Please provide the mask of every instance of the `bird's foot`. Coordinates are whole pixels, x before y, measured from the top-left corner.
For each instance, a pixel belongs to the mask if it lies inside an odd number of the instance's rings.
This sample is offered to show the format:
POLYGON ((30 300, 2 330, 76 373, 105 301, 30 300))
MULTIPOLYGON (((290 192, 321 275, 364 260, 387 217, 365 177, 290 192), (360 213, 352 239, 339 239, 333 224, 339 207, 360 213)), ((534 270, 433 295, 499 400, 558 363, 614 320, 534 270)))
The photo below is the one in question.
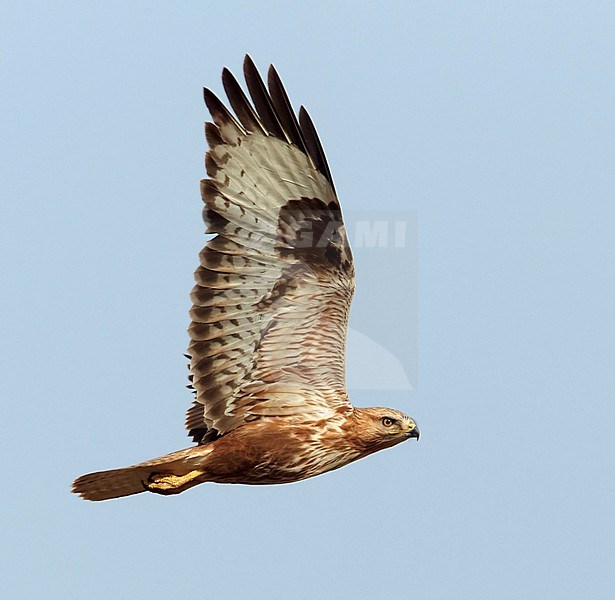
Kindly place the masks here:
POLYGON ((194 470, 186 474, 179 476, 171 474, 152 473, 144 484, 144 486, 148 491, 166 495, 179 493, 196 484, 195 480, 202 476, 203 472, 199 470, 194 470))

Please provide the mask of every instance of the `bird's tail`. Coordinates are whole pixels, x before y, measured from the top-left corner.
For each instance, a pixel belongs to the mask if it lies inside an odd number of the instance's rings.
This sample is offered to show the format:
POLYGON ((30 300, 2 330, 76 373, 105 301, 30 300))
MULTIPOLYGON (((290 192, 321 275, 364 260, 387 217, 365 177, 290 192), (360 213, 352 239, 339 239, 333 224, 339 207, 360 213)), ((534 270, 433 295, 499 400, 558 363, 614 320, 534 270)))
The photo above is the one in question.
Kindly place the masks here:
POLYGON ((134 467, 129 467, 92 473, 81 476, 73 482, 72 492, 78 494, 83 498, 88 500, 97 501, 137 494, 147 490, 147 481, 152 472, 152 467, 134 467))
POLYGON ((196 448, 188 448, 146 462, 123 468, 97 472, 84 475, 78 478, 73 482, 71 491, 87 500, 98 501, 127 496, 147 491, 152 491, 165 494, 178 493, 192 486, 185 483, 191 482, 193 486, 201 481, 196 481, 196 475, 203 473, 195 471, 190 459, 193 455, 192 451, 196 448), (155 477, 166 479, 166 482, 156 484, 155 477))

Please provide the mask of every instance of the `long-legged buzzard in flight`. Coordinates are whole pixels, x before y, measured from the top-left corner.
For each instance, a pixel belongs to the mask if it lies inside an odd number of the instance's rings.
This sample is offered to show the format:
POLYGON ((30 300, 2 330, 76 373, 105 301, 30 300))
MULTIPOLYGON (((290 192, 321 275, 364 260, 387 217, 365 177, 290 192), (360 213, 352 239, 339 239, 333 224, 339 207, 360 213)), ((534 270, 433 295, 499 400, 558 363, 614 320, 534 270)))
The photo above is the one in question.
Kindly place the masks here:
POLYGON ((235 117, 211 91, 204 90, 205 101, 214 121, 204 128, 209 148, 206 157, 207 178, 201 184, 207 233, 214 234, 202 250, 192 293, 189 357, 195 400, 187 413, 186 426, 197 445, 134 466, 84 475, 74 482, 73 491, 86 499, 98 501, 147 491, 174 495, 202 482, 269 484, 296 482, 334 469, 420 434, 414 420, 401 412, 387 408, 355 408, 349 403, 345 382, 345 350, 348 315, 354 288, 354 266, 331 173, 313 123, 303 106, 296 117, 275 68, 269 67, 267 87, 248 56, 243 66, 251 103, 227 68, 221 78, 235 117))

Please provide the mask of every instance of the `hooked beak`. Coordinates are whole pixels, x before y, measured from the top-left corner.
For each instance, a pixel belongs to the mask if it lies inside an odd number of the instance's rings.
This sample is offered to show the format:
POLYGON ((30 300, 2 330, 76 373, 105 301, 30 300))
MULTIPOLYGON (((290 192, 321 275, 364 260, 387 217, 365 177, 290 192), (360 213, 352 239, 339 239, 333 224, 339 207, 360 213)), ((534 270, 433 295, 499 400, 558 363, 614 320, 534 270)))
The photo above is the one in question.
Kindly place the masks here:
POLYGON ((414 438, 418 441, 420 437, 420 431, 417 425, 415 423, 415 425, 412 429, 407 431, 406 433, 407 439, 414 438))

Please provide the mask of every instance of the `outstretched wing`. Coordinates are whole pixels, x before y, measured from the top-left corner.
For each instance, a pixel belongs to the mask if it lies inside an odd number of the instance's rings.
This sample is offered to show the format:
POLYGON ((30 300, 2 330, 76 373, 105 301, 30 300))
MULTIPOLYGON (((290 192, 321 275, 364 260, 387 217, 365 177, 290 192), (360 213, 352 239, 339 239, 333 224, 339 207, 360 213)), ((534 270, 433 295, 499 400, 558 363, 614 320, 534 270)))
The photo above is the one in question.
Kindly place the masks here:
POLYGON ((197 441, 206 441, 262 416, 300 415, 309 418, 327 418, 335 408, 349 405, 345 389, 345 349, 348 314, 354 287, 354 266, 328 164, 311 120, 302 106, 297 120, 275 68, 269 67, 268 91, 249 56, 245 56, 244 71, 252 105, 229 70, 223 70, 223 85, 236 118, 210 90, 205 90, 205 101, 215 123, 206 123, 206 137, 210 148, 206 156, 207 178, 201 184, 207 233, 216 234, 202 250, 192 293, 189 357, 192 383, 197 399, 188 412, 186 426, 197 441))

